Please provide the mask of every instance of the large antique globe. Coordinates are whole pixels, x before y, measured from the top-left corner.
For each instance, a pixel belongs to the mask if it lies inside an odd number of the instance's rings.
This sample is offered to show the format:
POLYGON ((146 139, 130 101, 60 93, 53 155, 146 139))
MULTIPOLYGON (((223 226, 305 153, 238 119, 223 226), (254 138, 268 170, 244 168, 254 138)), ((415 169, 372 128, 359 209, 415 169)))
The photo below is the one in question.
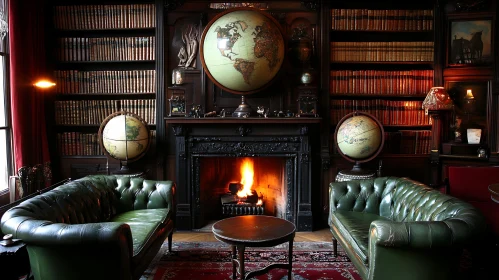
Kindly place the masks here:
POLYGON ((204 31, 201 39, 200 56, 205 70, 212 81, 224 90, 238 94, 248 94, 260 90, 270 83, 280 69, 284 58, 284 38, 276 21, 271 16, 256 9, 248 8, 237 8, 223 12, 210 21, 204 31))
POLYGON ((344 181, 352 179, 363 179, 375 177, 375 172, 362 169, 360 164, 374 159, 382 150, 384 141, 384 131, 380 122, 373 116, 367 113, 361 112, 354 112, 347 115, 341 119, 337 126, 334 137, 336 146, 340 154, 346 159, 356 163, 351 171, 339 171, 336 181, 344 181))
POLYGON ((126 111, 122 111, 109 115, 102 123, 99 132, 99 138, 103 149, 107 155, 115 159, 122 161, 123 166, 126 168, 127 162, 131 162, 137 160, 145 155, 149 147, 150 141, 150 133, 146 122, 137 115, 126 111))

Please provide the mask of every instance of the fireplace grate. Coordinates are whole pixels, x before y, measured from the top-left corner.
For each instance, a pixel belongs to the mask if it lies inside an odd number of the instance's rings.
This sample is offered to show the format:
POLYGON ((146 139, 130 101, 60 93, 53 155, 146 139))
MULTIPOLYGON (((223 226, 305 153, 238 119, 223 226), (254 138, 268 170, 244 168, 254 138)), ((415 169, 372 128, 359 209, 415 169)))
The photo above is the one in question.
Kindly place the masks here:
POLYGON ((263 215, 264 213, 264 205, 257 205, 253 203, 240 203, 238 204, 234 203, 230 203, 228 204, 223 204, 222 207, 222 214, 225 216, 230 216, 251 215, 263 215))

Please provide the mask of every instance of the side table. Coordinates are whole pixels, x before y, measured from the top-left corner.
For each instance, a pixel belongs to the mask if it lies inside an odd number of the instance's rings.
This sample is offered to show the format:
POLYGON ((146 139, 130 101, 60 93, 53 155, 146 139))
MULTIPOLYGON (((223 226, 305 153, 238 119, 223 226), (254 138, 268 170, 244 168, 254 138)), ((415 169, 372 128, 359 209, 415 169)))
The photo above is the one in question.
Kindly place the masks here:
POLYGON ((2 277, 0 278, 7 280, 18 280, 20 276, 27 275, 30 273, 30 269, 28 253, 27 254, 26 244, 22 242, 18 242, 18 243, 10 246, 6 246, 0 245, 0 270, 2 277))
POLYGON ((270 216, 256 215, 247 215, 245 216, 240 216, 224 219, 217 222, 212 226, 212 231, 216 239, 223 242, 231 245, 232 251, 233 279, 237 279, 237 273, 245 280, 255 276, 263 274, 274 268, 283 268, 288 270, 288 279, 291 279, 292 271, 292 260, 293 242, 296 229, 294 224, 286 220, 270 216), (289 241, 288 259, 288 263, 273 263, 262 269, 249 272, 245 272, 244 259, 245 247, 272 247, 283 243, 289 241))

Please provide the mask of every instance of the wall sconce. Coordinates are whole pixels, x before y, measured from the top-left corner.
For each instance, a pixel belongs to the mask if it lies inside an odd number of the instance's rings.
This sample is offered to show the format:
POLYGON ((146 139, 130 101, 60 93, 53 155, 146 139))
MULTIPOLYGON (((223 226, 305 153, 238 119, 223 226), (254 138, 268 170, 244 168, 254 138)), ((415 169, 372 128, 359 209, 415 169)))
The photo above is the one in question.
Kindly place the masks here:
POLYGON ((464 98, 464 104, 463 108, 466 113, 473 113, 475 110, 475 105, 476 101, 471 89, 467 89, 466 94, 464 98))
POLYGON ((45 79, 40 79, 42 80, 39 80, 35 83, 33 85, 38 88, 44 89, 53 87, 57 84, 53 82, 45 79))
POLYGON ((432 87, 428 93, 426 97, 423 102, 422 107, 425 111, 426 114, 428 114, 428 110, 449 110, 453 108, 453 103, 444 87, 432 87))

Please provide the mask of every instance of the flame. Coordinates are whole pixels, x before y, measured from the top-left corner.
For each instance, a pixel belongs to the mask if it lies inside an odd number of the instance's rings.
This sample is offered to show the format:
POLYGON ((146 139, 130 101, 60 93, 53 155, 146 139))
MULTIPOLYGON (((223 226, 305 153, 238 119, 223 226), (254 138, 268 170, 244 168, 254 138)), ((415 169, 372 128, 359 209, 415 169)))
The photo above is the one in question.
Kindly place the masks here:
POLYGON ((239 182, 243 185, 243 189, 237 193, 237 196, 242 197, 246 197, 252 195, 252 191, 251 188, 253 184, 254 176, 254 167, 253 160, 249 158, 244 158, 240 168, 241 177, 241 181, 239 182))
POLYGON ((259 206, 263 205, 263 200, 262 199, 258 199, 258 201, 256 205, 259 206))

